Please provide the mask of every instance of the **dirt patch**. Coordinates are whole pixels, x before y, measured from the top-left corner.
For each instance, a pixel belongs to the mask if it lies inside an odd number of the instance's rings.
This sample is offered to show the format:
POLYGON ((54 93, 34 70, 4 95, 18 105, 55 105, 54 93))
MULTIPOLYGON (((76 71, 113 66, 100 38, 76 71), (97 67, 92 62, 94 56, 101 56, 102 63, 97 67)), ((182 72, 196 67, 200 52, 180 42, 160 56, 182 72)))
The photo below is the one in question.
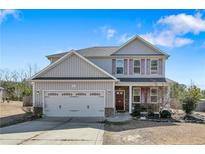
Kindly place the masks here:
POLYGON ((194 114, 198 114, 204 116, 205 116, 205 112, 194 112, 194 114))
POLYGON ((124 144, 205 144, 205 125, 203 124, 182 123, 164 122, 156 122, 146 121, 132 120, 131 122, 124 124, 119 125, 109 124, 105 124, 105 128, 104 139, 103 144, 119 144, 117 145, 124 144))
POLYGON ((22 105, 23 103, 19 101, 10 101, 9 103, 5 102, 4 103, 0 103, 0 127, 6 126, 17 123, 26 121, 31 120, 33 119, 32 115, 28 113, 24 112, 26 111, 22 109, 22 105))
POLYGON ((0 103, 0 118, 5 117, 16 115, 20 114, 24 114, 25 113, 22 109, 22 105, 23 103, 19 101, 10 101, 9 103, 5 102, 4 103, 0 103))

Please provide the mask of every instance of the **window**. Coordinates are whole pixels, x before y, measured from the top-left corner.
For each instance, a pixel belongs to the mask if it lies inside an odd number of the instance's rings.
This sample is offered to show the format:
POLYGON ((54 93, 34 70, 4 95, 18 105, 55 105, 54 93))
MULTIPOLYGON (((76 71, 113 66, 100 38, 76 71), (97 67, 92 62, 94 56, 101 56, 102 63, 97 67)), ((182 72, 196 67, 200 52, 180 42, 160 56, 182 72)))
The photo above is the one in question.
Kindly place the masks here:
POLYGON ((62 93, 62 96, 72 96, 72 93, 62 93))
POLYGON ((140 64, 141 66, 140 60, 134 60, 134 73, 136 74, 140 74, 141 69, 140 71, 140 64))
POLYGON ((100 93, 90 93, 90 96, 100 96, 100 93))
POLYGON ((83 93, 79 92, 81 93, 76 93, 76 96, 86 96, 86 93, 83 93))
POLYGON ((141 98, 141 89, 139 88, 134 88, 133 91, 133 99, 134 103, 140 103, 141 101, 140 102, 141 98))
POLYGON ((151 88, 151 95, 150 93, 151 99, 151 103, 157 103, 158 101, 158 89, 156 88, 151 88))
POLYGON ((158 60, 151 60, 151 74, 157 74, 158 70, 158 60))
POLYGON ((116 70, 117 68, 116 73, 119 74, 123 74, 124 70, 124 60, 120 59, 117 59, 116 62, 116 70))
POLYGON ((48 93, 48 96, 58 96, 58 93, 48 93))

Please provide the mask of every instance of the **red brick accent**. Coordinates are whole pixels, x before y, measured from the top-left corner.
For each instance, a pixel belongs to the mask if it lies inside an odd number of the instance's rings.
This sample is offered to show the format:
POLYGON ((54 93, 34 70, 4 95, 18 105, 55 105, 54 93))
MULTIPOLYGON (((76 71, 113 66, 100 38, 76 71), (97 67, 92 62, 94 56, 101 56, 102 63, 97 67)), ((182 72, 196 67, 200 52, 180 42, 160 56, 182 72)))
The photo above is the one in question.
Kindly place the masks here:
POLYGON ((141 72, 144 76, 145 72, 145 59, 141 59, 141 72))
POLYGON ((150 73, 150 59, 147 59, 147 63, 146 74, 149 75, 150 73))
POLYGON ((112 59, 112 74, 115 75, 116 73, 116 59, 112 59))
POLYGON ((162 74, 163 70, 162 72, 163 66, 162 67, 163 62, 162 64, 162 59, 159 59, 158 64, 159 62, 159 74, 162 75, 162 74))
POLYGON ((133 68, 134 70, 133 65, 133 59, 129 59, 129 74, 132 75, 133 75, 133 68))
POLYGON ((128 59, 124 59, 124 74, 127 75, 128 73, 128 59))

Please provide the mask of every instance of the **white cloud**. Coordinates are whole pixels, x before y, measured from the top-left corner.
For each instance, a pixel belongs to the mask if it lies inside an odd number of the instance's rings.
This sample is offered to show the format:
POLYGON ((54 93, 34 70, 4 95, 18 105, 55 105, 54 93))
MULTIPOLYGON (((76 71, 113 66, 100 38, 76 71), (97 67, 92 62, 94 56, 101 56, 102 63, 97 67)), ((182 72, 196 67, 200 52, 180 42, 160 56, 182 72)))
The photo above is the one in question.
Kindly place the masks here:
POLYGON ((192 40, 188 38, 186 38, 178 37, 171 32, 169 31, 164 31, 157 33, 158 32, 151 33, 147 33, 140 36, 142 37, 146 40, 155 45, 159 45, 172 48, 173 47, 179 47, 193 43, 193 40, 192 40))
POLYGON ((152 44, 159 45, 167 47, 179 47, 193 43, 193 40, 190 39, 183 36, 189 33, 197 35, 201 32, 205 32, 205 19, 202 18, 202 14, 198 12, 194 15, 189 15, 182 13, 183 14, 173 15, 163 17, 156 22, 157 24, 156 28, 153 32, 140 35, 145 39, 152 43, 152 44))
POLYGON ((5 10, 0 10, 0 24, 3 23, 4 19, 5 21, 7 17, 10 16, 14 17, 15 19, 19 19, 19 12, 16 10, 7 9, 5 10))
POLYGON ((104 26, 100 28, 102 33, 105 35, 108 40, 114 37, 114 35, 118 32, 114 29, 106 26, 104 26))
POLYGON ((124 33, 124 34, 120 36, 119 41, 120 43, 124 43, 133 37, 135 35, 129 35, 126 33, 124 33))
POLYGON ((181 14, 168 16, 162 18, 156 23, 168 26, 168 28, 172 29, 173 32, 177 34, 184 34, 188 33, 199 34, 201 32, 205 32, 205 19, 202 19, 202 14, 198 12, 194 15, 181 14))

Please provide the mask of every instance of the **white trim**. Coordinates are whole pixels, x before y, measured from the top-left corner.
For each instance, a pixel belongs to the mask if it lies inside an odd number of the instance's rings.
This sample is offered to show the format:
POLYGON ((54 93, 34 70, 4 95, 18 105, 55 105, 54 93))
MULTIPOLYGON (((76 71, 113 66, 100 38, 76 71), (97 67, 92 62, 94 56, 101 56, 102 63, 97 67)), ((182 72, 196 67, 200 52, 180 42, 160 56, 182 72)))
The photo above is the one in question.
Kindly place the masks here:
POLYGON ((134 58, 133 61, 133 74, 136 75, 141 75, 142 74, 141 69, 141 59, 139 58, 134 58), (134 70, 135 66, 134 65, 134 61, 136 60, 140 61, 140 73, 135 73, 134 70))
POLYGON ((107 72, 96 65, 84 57, 73 50, 72 50, 65 55, 53 63, 49 65, 38 73, 31 77, 29 80, 31 80, 45 72, 49 70, 65 59, 73 54, 74 54, 82 59, 96 68, 108 76, 112 78, 117 81, 119 80, 107 72))
POLYGON ((116 65, 115 72, 116 70, 116 75, 124 75, 124 59, 120 58, 117 58, 115 62, 116 62, 115 67, 116 65), (119 60, 123 61, 123 70, 122 74, 117 73, 117 61, 119 60))
POLYGON ((139 103, 143 103, 141 101, 142 96, 141 95, 141 87, 133 87, 132 95, 133 99, 133 103, 135 104, 139 103), (134 89, 139 89, 140 90, 139 94, 140 93, 139 97, 140 95, 140 102, 134 102, 134 89))
POLYGON ((150 59, 150 75, 159 75, 159 60, 157 59, 150 59), (152 73, 152 66, 151 68, 152 61, 157 61, 157 67, 156 74, 154 73, 152 73))
POLYGON ((132 86, 129 86, 129 113, 132 113, 132 86))
POLYGON ((144 58, 145 60, 145 71, 144 69, 145 73, 143 74, 148 75, 147 72, 147 59, 149 58, 144 58))
POLYGON ((33 98, 32 99, 33 103, 32 106, 35 107, 35 96, 36 98, 35 93, 35 82, 33 82, 32 85, 32 92, 33 98))
MULTIPOLYGON (((124 103, 124 110, 115 110, 118 111, 125 111, 125 90, 115 90, 115 94, 116 96, 116 92, 119 91, 123 91, 124 95, 123 101, 124 103)), ((116 106, 116 98, 115 100, 115 108, 116 106)))
POLYGON ((130 73, 130 58, 127 58, 128 62, 127 63, 127 74, 129 77, 130 73))
POLYGON ((42 102, 43 111, 43 115, 45 115, 45 95, 44 97, 45 93, 45 90, 42 90, 42 98, 43 104, 42 102))
POLYGON ((166 56, 167 59, 169 56, 168 54, 162 51, 158 48, 153 45, 138 35, 134 36, 134 37, 130 39, 119 47, 116 51, 111 54, 112 55, 117 53, 117 51, 118 51, 123 48, 123 47, 127 45, 131 42, 136 39, 138 39, 144 43, 146 45, 153 49, 153 50, 166 56))
POLYGON ((113 81, 113 102, 114 114, 116 109, 115 102, 115 83, 113 81))
POLYGON ((105 116, 106 101, 106 90, 46 90, 42 90, 42 98, 43 96, 42 100, 43 104, 42 102, 43 110, 43 115, 45 115, 45 92, 48 91, 46 92, 52 91, 50 92, 54 91, 59 92, 65 91, 66 92, 75 91, 73 92, 80 91, 87 91, 85 92, 92 91, 99 91, 103 92, 104 96, 104 118, 105 116))
POLYGON ((155 104, 156 104, 160 101, 158 99, 159 93, 159 88, 157 87, 150 87, 150 103, 155 104), (157 102, 152 102, 151 100, 151 96, 157 96, 157 102), (156 89, 157 91, 157 95, 152 95, 151 93, 152 89, 156 89))
POLYGON ((96 58, 94 59, 108 58, 112 59, 115 58, 126 58, 124 59, 129 58, 142 58, 143 59, 147 57, 154 58, 164 58, 164 55, 153 55, 155 54, 149 55, 145 55, 147 54, 141 55, 127 55, 123 54, 125 55, 118 55, 104 56, 98 56, 100 57, 94 56, 84 56, 87 58, 96 58))
POLYGON ((75 91, 73 92, 82 91, 87 91, 85 92, 92 91, 101 91, 101 92, 106 90, 88 90, 84 89, 86 90, 83 89, 81 90, 43 90, 46 91, 52 91, 50 92, 55 91, 61 92, 64 91, 68 92, 66 91, 75 91))
POLYGON ((120 82, 116 83, 116 86, 131 86, 129 85, 136 86, 150 86, 148 87, 157 86, 169 86, 169 83, 165 82, 120 82))
POLYGON ((115 82, 115 80, 31 80, 29 81, 36 82, 115 82))

